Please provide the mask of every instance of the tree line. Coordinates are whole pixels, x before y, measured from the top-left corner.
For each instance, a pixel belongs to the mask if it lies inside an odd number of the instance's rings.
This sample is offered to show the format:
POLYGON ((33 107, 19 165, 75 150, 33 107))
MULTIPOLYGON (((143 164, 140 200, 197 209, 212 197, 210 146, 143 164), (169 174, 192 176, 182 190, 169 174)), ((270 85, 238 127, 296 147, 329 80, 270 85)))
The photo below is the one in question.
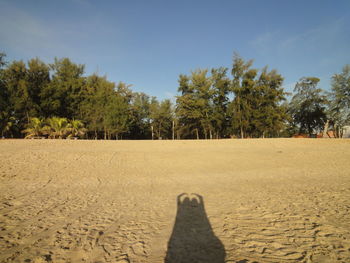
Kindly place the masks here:
POLYGON ((0 53, 0 131, 2 137, 13 138, 28 137, 110 139, 205 139, 232 138, 290 137, 294 134, 313 134, 332 130, 337 137, 341 137, 344 125, 350 125, 350 65, 345 65, 341 73, 333 75, 330 92, 326 92, 318 87, 319 79, 315 77, 302 77, 295 86, 293 94, 286 93, 283 88, 283 76, 275 70, 269 70, 267 66, 261 69, 254 68, 252 60, 245 61, 240 55, 234 54, 231 70, 224 67, 194 70, 189 74, 180 74, 178 81, 178 95, 174 104, 168 99, 160 101, 155 97, 139 92, 133 92, 130 85, 121 82, 115 83, 95 73, 86 77, 84 73, 84 65, 74 63, 69 58, 55 59, 52 64, 47 64, 37 58, 32 59, 27 62, 19 61, 8 62, 4 53, 0 53))

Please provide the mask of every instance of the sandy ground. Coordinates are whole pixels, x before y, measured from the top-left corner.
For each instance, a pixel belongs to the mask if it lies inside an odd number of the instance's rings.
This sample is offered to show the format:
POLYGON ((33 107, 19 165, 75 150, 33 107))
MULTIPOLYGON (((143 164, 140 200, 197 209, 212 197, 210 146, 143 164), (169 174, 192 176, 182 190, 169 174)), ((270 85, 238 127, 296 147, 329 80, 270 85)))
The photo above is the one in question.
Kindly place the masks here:
POLYGON ((253 139, 247 140, 193 141, 82 141, 52 140, 0 140, 0 262, 118 262, 213 263, 236 262, 350 262, 350 140, 314 139, 253 139))

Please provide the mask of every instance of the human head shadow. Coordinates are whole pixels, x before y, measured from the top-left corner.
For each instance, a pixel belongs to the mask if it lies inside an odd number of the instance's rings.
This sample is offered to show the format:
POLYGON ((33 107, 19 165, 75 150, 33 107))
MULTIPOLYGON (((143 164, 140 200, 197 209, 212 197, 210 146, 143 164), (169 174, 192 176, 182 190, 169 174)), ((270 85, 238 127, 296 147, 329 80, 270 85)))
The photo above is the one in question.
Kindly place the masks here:
POLYGON ((224 246, 220 240, 215 236, 205 210, 203 197, 197 194, 193 194, 189 195, 184 193, 177 196, 177 211, 176 218, 172 233, 168 243, 167 254, 166 252, 165 263, 224 263, 226 254, 224 246))

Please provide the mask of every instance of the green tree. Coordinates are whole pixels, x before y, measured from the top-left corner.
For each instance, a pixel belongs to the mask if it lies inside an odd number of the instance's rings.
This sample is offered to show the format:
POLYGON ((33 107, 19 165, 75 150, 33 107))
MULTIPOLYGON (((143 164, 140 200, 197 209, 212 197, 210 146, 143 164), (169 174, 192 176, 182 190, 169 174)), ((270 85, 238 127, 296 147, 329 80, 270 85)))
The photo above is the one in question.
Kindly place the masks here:
POLYGON ((9 133, 13 125, 13 123, 15 119, 11 114, 10 108, 9 95, 6 84, 4 72, 4 66, 6 65, 5 56, 6 56, 4 53, 0 53, 0 127, 1 137, 4 137, 6 133, 9 133))
POLYGON ((113 135, 118 139, 124 134, 128 132, 131 120, 129 102, 131 95, 127 85, 123 83, 119 83, 116 88, 115 83, 107 81, 106 77, 101 77, 95 74, 88 77, 82 94, 83 98, 81 105, 81 109, 83 118, 88 124, 88 129, 94 132, 95 138, 99 138, 101 133, 104 139, 111 139, 113 135))
POLYGON ((5 58, 6 55, 4 53, 0 53, 0 118, 4 112, 7 112, 8 104, 9 106, 8 97, 8 93, 5 81, 4 72, 4 71, 3 67, 6 65, 5 58))
POLYGON ((126 98, 117 93, 115 93, 110 97, 106 106, 106 115, 105 120, 108 131, 108 136, 110 140, 111 135, 115 135, 116 139, 121 139, 123 134, 129 131, 129 128, 131 120, 129 114, 129 106, 127 102, 126 98))
POLYGON ((70 131, 69 122, 66 118, 56 117, 52 117, 46 120, 48 125, 43 127, 44 133, 49 135, 49 138, 53 138, 54 139, 58 138, 61 139, 66 138, 66 136, 68 136, 70 131))
POLYGON ((231 86, 231 82, 227 75, 227 68, 220 68, 211 70, 212 86, 212 108, 213 106, 212 113, 212 126, 214 130, 215 136, 216 138, 220 138, 224 136, 227 132, 229 118, 228 113, 228 106, 229 100, 228 96, 231 86))
POLYGON ((290 104, 289 111, 292 117, 299 128, 299 133, 307 133, 311 135, 313 133, 322 130, 324 124, 326 120, 326 107, 327 101, 326 97, 321 89, 317 87, 318 83, 320 79, 315 77, 302 77, 296 85, 294 89, 295 94, 292 98, 290 104))
POLYGON ((82 99, 81 93, 84 85, 85 79, 83 76, 85 66, 76 64, 72 62, 67 58, 59 59, 56 58, 53 64, 49 65, 52 71, 52 78, 50 84, 44 87, 40 95, 41 97, 41 106, 47 117, 52 116, 64 117, 70 119, 77 118, 81 118, 81 111, 80 107, 82 99))
POLYGON ((198 140, 203 134, 205 138, 212 137, 212 110, 211 99, 212 97, 211 80, 207 75, 208 70, 197 70, 192 72, 190 77, 183 75, 179 75, 179 86, 178 91, 181 92, 181 96, 177 96, 177 101, 176 114, 179 120, 179 130, 183 137, 188 138, 192 138, 193 134, 198 140))
POLYGON ((233 65, 231 73, 233 77, 231 90, 234 96, 230 106, 231 128, 233 133, 239 133, 241 138, 243 138, 250 135, 251 131, 252 107, 255 99, 253 95, 253 90, 255 86, 255 78, 257 75, 257 69, 251 69, 252 64, 252 60, 246 62, 237 54, 235 54, 233 60, 233 65))
POLYGON ((27 86, 30 99, 32 102, 30 106, 31 110, 31 116, 38 116, 47 117, 45 111, 42 110, 41 99, 41 94, 44 89, 50 84, 50 76, 49 72, 50 70, 49 66, 37 58, 28 61, 28 67, 26 75, 27 86))
MULTIPOLYGON (((330 95, 330 104, 328 118, 329 118, 334 130, 337 137, 342 137, 342 130, 343 126, 350 124, 350 65, 345 65, 342 70, 341 74, 334 74, 332 78, 332 82, 331 83, 332 87, 330 95)), ((327 125, 329 122, 327 120, 327 125)))
POLYGON ((130 112, 131 120, 129 132, 129 138, 134 139, 151 139, 150 112, 150 107, 151 97, 144 93, 134 92, 132 96, 130 104, 130 112))
POLYGON ((239 55, 235 54, 233 60, 232 74, 233 78, 232 83, 231 90, 233 98, 229 106, 229 111, 231 123, 231 130, 233 134, 238 134, 240 138, 251 137, 272 137, 279 136, 284 129, 287 118, 286 108, 283 103, 286 94, 282 87, 283 81, 283 77, 275 70, 268 71, 267 67, 264 67, 259 74, 259 70, 251 68, 252 64, 252 60, 245 62, 239 55))
POLYGON ((186 138, 188 136, 196 129, 197 133, 197 140, 199 137, 198 129, 200 113, 196 110, 196 102, 195 93, 193 89, 190 85, 190 80, 188 76, 181 74, 178 81, 179 83, 178 91, 182 94, 176 97, 176 115, 178 119, 178 129, 179 135, 186 138))
POLYGON ((153 98, 150 105, 150 116, 152 135, 153 133, 152 140, 155 136, 159 139, 170 139, 172 136, 173 112, 172 106, 170 100, 163 100, 163 101, 159 103, 155 98, 153 98))
POLYGON ((93 131, 96 139, 98 138, 100 133, 102 133, 104 138, 107 139, 108 131, 108 124, 106 119, 106 115, 108 104, 110 100, 111 96, 114 96, 114 83, 108 81, 105 77, 101 77, 95 74, 93 74, 87 78, 86 84, 82 93, 83 99, 81 105, 82 119, 88 123, 88 129, 93 131))
POLYGON ((13 137, 14 135, 14 131, 16 134, 17 129, 18 129, 16 124, 17 124, 15 117, 11 116, 9 112, 5 111, 1 113, 0 114, 0 126, 1 138, 5 137, 13 137))
POLYGON ((26 125, 28 127, 21 132, 25 134, 25 138, 33 138, 42 136, 45 134, 45 130, 44 125, 45 124, 44 120, 36 117, 32 117, 34 118, 30 118, 30 122, 26 125))
POLYGON ((74 137, 78 138, 79 137, 83 137, 85 134, 87 130, 84 126, 84 124, 82 121, 78 120, 70 120, 67 126, 68 127, 68 131, 69 133, 68 138, 74 137))
POLYGON ((36 108, 32 99, 27 79, 27 69, 25 63, 22 61, 14 61, 10 63, 3 73, 4 81, 6 84, 6 88, 8 93, 10 106, 8 110, 10 111, 12 116, 17 120, 19 124, 21 129, 24 128, 25 124, 30 122, 30 118, 36 116, 37 113, 34 109, 36 108))
POLYGON ((285 93, 282 87, 283 81, 283 77, 274 70, 268 72, 266 66, 262 71, 256 83, 255 94, 252 95, 255 99, 255 102, 253 106, 254 112, 253 124, 255 129, 254 133, 256 137, 260 137, 271 136, 269 137, 277 136, 284 128, 287 117, 286 111, 286 107, 282 103, 285 99, 285 93))

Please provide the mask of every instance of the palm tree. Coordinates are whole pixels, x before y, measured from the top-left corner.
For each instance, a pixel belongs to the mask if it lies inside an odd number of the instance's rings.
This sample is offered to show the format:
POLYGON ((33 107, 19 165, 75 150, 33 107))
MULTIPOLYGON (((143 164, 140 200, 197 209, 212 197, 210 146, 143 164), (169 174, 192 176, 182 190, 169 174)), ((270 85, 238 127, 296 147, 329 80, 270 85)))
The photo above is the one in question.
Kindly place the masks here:
POLYGON ((39 118, 33 117, 34 118, 30 118, 30 121, 26 129, 21 132, 26 134, 25 138, 33 138, 42 136, 44 133, 44 120, 39 118))
POLYGON ((47 119, 47 124, 49 125, 44 127, 45 133, 49 135, 50 138, 57 138, 61 139, 66 137, 66 136, 69 132, 68 120, 65 118, 56 117, 52 117, 52 118, 47 119))
POLYGON ((71 120, 68 126, 69 128, 68 127, 70 134, 69 133, 68 138, 75 137, 79 137, 84 136, 87 130, 84 126, 83 122, 79 120, 71 120))

